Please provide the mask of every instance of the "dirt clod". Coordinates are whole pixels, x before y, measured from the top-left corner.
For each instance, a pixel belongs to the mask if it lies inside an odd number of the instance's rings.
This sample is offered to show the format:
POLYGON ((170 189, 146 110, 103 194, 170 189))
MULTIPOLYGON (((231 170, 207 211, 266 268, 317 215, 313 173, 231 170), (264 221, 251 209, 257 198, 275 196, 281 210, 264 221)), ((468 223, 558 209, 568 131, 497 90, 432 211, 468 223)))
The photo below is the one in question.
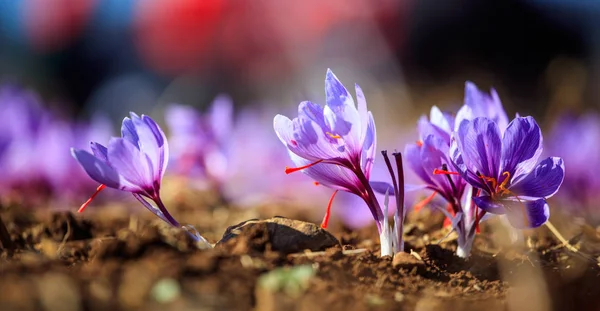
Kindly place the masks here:
POLYGON ((275 217, 264 220, 250 220, 228 228, 222 238, 216 245, 228 249, 234 254, 244 254, 251 250, 253 251, 262 252, 268 249, 286 254, 299 252, 304 250, 317 251, 321 251, 340 244, 335 237, 325 230, 312 223, 280 217, 275 217))

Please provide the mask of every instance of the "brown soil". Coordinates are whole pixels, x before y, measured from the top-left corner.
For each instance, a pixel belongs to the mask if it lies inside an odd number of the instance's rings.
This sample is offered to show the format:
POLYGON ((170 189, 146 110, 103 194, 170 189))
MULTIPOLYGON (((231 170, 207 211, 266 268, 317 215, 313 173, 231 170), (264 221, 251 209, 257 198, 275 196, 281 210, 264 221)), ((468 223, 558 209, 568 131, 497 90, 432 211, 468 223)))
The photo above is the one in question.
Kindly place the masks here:
MULTIPOLYGON (((186 234, 152 219, 148 212, 133 219, 122 209, 99 209, 81 214, 39 211, 32 213, 13 208, 1 214, 17 247, 15 251, 3 250, 0 267, 0 310, 7 310, 281 310, 598 310, 600 306, 595 299, 600 296, 600 270, 595 262, 557 246, 543 229, 529 234, 519 248, 510 247, 488 225, 477 238, 472 255, 467 261, 454 256, 455 242, 450 238, 436 244, 448 231, 440 228, 442 219, 433 215, 413 215, 407 226, 406 253, 392 258, 380 258, 375 227, 352 232, 337 225, 330 231, 341 243, 319 240, 333 238, 325 233, 315 234, 316 243, 311 244, 312 252, 284 249, 276 244, 298 245, 281 238, 287 232, 262 223, 229 229, 227 239, 211 250, 198 250, 186 234), (260 285, 259 277, 281 267, 296 267, 303 265, 311 266, 314 274, 299 291, 289 292, 260 285)), ((243 210, 200 211, 193 218, 189 209, 182 207, 172 212, 180 219, 192 219, 213 244, 223 235, 225 227, 256 216, 267 216, 243 210)))

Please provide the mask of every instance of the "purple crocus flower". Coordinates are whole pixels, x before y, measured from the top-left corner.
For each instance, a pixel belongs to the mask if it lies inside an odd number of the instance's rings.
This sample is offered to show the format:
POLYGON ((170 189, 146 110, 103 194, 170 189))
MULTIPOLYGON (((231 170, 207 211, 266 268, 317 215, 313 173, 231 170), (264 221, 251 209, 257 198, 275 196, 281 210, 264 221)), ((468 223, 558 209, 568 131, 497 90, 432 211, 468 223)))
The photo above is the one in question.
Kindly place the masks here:
POLYGON ((565 206, 569 206, 577 214, 594 223, 600 221, 600 214, 594 203, 600 198, 600 175, 593 168, 600 168, 600 115, 595 113, 590 113, 576 117, 571 115, 563 115, 556 122, 551 133, 547 151, 562 157, 569 168, 569 174, 565 176, 559 197, 565 200, 565 206))
POLYGON ((543 225, 549 218, 549 209, 546 199, 557 192, 564 178, 564 164, 562 158, 550 157, 536 164, 542 151, 542 136, 540 128, 532 117, 517 117, 511 122, 502 136, 498 123, 489 118, 479 117, 472 120, 463 120, 452 139, 450 151, 451 159, 454 166, 465 180, 474 187, 481 190, 481 195, 473 198, 476 205, 488 213, 497 214, 507 214, 509 220, 514 227, 519 228, 529 227, 534 228, 543 225))
POLYGON ((432 106, 429 118, 422 116, 418 123, 420 138, 416 143, 406 145, 404 153, 411 168, 425 184, 426 188, 433 191, 429 197, 417 204, 416 208, 420 208, 433 200, 437 193, 448 203, 447 208, 433 205, 448 216, 445 224, 452 225, 458 236, 457 256, 468 257, 476 231, 477 226, 483 215, 471 202, 472 189, 458 173, 450 171, 452 164, 449 153, 451 138, 452 134, 464 120, 469 120, 475 117, 487 117, 498 123, 503 131, 508 124, 507 117, 496 91, 492 89, 489 94, 481 91, 471 82, 466 81, 465 90, 464 104, 455 115, 447 112, 443 112, 436 106, 432 106))
POLYGON ((70 147, 81 148, 86 146, 92 141, 105 137, 110 136, 112 132, 110 120, 98 115, 89 122, 82 122, 72 123, 52 117, 47 118, 40 126, 40 133, 37 138, 36 143, 36 154, 44 154, 44 161, 39 163, 40 172, 49 187, 55 195, 55 199, 66 201, 81 200, 80 196, 84 188, 88 188, 95 183, 86 174, 73 159, 69 151, 70 147))
POLYGON ((42 107, 39 99, 33 92, 27 91, 13 85, 5 85, 0 88, 0 114, 4 120, 0 124, 0 165, 3 171, 3 178, 0 179, 0 192, 5 191, 16 185, 26 184, 40 179, 39 170, 31 163, 37 163, 35 150, 40 124, 47 114, 42 107))
POLYGON ((231 99, 226 95, 216 97, 206 115, 202 115, 193 107, 176 104, 172 104, 166 109, 165 116, 166 122, 169 128, 172 149, 173 167, 175 173, 188 176, 199 177, 220 192, 225 181, 229 176, 229 150, 233 119, 233 105, 231 99))
MULTIPOLYGON (((509 121, 508 117, 504 109, 501 101, 495 89, 492 88, 489 93, 483 92, 477 88, 475 84, 469 81, 465 82, 465 92, 464 105, 468 107, 471 111, 470 114, 474 117, 485 117, 489 118, 497 124, 501 132, 504 132, 508 125, 509 121)), ((457 121, 456 125, 460 125, 461 121, 457 121)), ((457 115, 461 115, 460 111, 457 115)))
MULTIPOLYGON (((92 179, 101 184, 96 193, 80 208, 79 213, 87 206, 98 192, 107 187, 129 192, 151 212, 169 224, 175 227, 183 227, 170 214, 164 205, 160 197, 160 185, 168 163, 169 151, 167 140, 162 130, 150 117, 143 115, 141 117, 132 112, 129 117, 124 118, 121 129, 122 137, 114 137, 110 139, 107 147, 95 142, 91 143, 92 153, 83 150, 71 149, 72 154, 92 179), (155 207, 143 198, 147 198, 156 203, 155 207)), ((198 234, 187 231, 193 237, 204 246, 209 245, 207 241, 198 234)))
MULTIPOLYGON (((274 130, 281 141, 288 149, 292 160, 298 167, 285 169, 287 174, 301 170, 320 184, 336 190, 343 190, 357 195, 365 201, 376 223, 380 234, 382 250, 382 255, 392 255, 391 242, 391 233, 385 220, 387 220, 376 198, 369 180, 371 170, 374 160, 376 148, 376 135, 375 126, 371 112, 367 110, 366 100, 360 87, 356 84, 357 108, 351 95, 329 68, 325 80, 326 107, 307 101, 300 103, 298 110, 298 117, 292 120, 282 115, 276 115, 274 119, 274 130)), ((326 228, 332 197, 323 224, 326 228)), ((402 247, 397 243, 396 248, 402 247)))

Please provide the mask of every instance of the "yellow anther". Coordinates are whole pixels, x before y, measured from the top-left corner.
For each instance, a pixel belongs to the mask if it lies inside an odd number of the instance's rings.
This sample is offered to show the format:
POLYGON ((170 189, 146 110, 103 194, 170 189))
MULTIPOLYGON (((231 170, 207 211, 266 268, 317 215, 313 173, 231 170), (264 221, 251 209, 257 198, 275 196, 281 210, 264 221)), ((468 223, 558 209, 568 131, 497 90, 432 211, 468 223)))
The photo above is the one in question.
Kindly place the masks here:
POLYGON ((336 139, 340 139, 341 137, 341 136, 336 134, 336 135, 333 134, 329 132, 326 132, 326 134, 330 136, 332 138, 336 139))

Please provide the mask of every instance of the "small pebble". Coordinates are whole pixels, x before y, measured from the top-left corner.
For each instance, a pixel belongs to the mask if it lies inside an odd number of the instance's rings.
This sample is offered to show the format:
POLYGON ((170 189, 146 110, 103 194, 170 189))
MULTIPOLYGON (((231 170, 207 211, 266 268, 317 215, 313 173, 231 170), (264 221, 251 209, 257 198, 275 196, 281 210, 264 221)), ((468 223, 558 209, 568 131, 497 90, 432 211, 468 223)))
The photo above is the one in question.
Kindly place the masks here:
POLYGON ((170 278, 165 278, 167 279, 162 279, 156 283, 153 287, 151 291, 151 295, 157 302, 162 303, 167 303, 171 302, 180 297, 181 293, 181 289, 178 281, 170 278))

